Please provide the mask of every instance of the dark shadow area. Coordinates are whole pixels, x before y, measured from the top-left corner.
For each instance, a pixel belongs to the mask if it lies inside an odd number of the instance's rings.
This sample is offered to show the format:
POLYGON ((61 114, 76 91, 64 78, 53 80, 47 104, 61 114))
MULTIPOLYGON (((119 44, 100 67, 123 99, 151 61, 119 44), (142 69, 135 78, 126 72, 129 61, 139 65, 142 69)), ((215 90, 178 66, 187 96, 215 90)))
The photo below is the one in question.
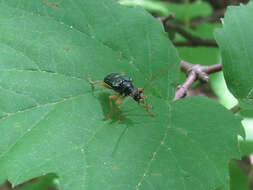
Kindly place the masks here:
POLYGON ((107 93, 99 93, 98 98, 99 101, 103 112, 104 118, 102 119, 107 120, 108 120, 112 122, 113 123, 118 122, 119 124, 123 124, 132 125, 134 122, 128 118, 123 109, 122 111, 119 106, 115 105, 115 100, 110 100, 109 97, 109 96, 113 94, 107 93), (119 120, 121 116, 122 118, 122 120, 120 122, 119 120), (122 116, 119 115, 122 114, 122 116), (111 101, 111 104, 110 102, 111 101), (121 112, 123 113, 120 113, 121 112))
POLYGON ((23 183, 16 186, 17 187, 12 187, 12 184, 8 181, 7 181, 2 185, 0 186, 0 190, 33 190, 45 188, 43 189, 48 190, 58 190, 58 185, 56 182, 57 178, 58 178, 56 174, 51 173, 42 176, 31 179, 23 183))

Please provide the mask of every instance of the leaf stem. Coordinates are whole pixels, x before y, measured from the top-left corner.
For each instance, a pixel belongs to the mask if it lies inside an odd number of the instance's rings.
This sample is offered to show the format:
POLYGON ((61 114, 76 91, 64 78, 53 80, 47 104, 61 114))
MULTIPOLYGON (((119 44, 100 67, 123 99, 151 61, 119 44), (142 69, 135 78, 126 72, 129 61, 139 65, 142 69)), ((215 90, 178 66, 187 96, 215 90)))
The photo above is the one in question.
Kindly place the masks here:
POLYGON ((175 17, 173 14, 168 15, 170 16, 164 18, 160 17, 157 17, 158 20, 161 21, 166 31, 173 31, 179 34, 184 37, 187 41, 185 42, 173 42, 175 46, 199 46, 214 47, 218 47, 218 46, 215 40, 204 38, 202 38, 198 36, 192 34, 186 30, 181 26, 170 21, 172 19, 175 17))
POLYGON ((235 114, 239 112, 241 109, 240 105, 238 104, 236 105, 230 109, 231 112, 235 114))

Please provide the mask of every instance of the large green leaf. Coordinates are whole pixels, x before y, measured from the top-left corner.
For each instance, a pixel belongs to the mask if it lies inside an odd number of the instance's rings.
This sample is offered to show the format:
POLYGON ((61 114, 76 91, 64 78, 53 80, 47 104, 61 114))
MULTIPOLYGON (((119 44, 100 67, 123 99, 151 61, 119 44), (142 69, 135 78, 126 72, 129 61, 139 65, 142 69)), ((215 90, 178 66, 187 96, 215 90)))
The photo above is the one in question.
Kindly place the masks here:
POLYGON ((214 189, 218 187, 228 187, 228 159, 239 156, 237 136, 243 134, 239 120, 223 107, 208 99, 186 99, 171 104, 179 72, 179 59, 175 49, 168 40, 160 23, 140 8, 126 8, 110 0, 60 0, 56 1, 44 0, 0 0, 0 89, 1 97, 0 108, 1 112, 0 127, 1 136, 0 143, 0 182, 8 179, 15 185, 34 177, 53 172, 58 176, 61 190, 70 189, 74 190, 87 189, 146 189, 214 189), (96 86, 94 91, 86 80, 89 74, 93 80, 101 79, 110 72, 125 72, 133 77, 135 85, 139 87, 147 86, 145 90, 156 117, 150 117, 145 111, 144 107, 129 99, 122 103, 123 120, 120 125, 117 121, 117 114, 108 121, 102 120, 109 111, 108 95, 112 94, 112 91, 96 86))
POLYGON ((252 35, 253 31, 253 4, 252 2, 247 5, 241 5, 237 7, 229 7, 226 13, 225 18, 223 21, 223 28, 216 30, 215 35, 221 50, 223 67, 224 75, 227 85, 229 89, 235 97, 239 99, 240 103, 245 107, 253 107, 253 69, 252 65, 253 61, 253 45, 252 47, 253 41, 252 35))

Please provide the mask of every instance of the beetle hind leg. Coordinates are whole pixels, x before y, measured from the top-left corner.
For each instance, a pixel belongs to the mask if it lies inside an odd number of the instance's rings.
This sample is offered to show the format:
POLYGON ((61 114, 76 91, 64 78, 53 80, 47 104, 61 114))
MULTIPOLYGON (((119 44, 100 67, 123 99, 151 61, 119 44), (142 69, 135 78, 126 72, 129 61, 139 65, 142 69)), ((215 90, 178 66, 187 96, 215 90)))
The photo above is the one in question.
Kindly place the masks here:
POLYGON ((114 111, 112 101, 112 99, 117 98, 121 95, 119 94, 113 94, 115 95, 110 95, 109 98, 110 107, 110 111, 106 116, 104 119, 105 120, 109 120, 112 116, 114 111))
POLYGON ((116 104, 120 115, 119 116, 119 117, 118 121, 121 122, 123 117, 123 113, 119 106, 119 105, 126 97, 127 96, 123 96, 118 99, 117 100, 115 103, 116 104))
POLYGON ((88 77, 88 82, 92 85, 94 85, 99 84, 99 85, 109 89, 113 89, 111 87, 104 82, 102 81, 92 81, 90 77, 88 77))
POLYGON ((113 94, 115 95, 111 95, 109 96, 110 102, 110 111, 107 115, 105 119, 106 120, 110 119, 112 116, 114 111, 112 101, 112 99, 117 98, 118 98, 115 103, 115 105, 116 105, 119 112, 119 117, 118 121, 121 122, 123 117, 123 113, 119 106, 120 103, 124 100, 126 96, 119 97, 122 95, 120 94, 113 94))

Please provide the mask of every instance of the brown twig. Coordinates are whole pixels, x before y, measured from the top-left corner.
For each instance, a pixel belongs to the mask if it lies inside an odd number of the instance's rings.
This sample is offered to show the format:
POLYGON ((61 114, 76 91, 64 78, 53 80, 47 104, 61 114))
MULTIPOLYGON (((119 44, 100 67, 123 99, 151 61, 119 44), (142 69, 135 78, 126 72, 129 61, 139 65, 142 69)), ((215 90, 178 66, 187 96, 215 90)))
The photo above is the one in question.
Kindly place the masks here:
POLYGON ((242 160, 234 160, 237 164, 238 167, 242 169, 242 171, 246 174, 244 175, 248 176, 250 181, 249 182, 249 188, 252 189, 253 187, 253 163, 252 159, 253 155, 252 154, 248 156, 244 156, 240 159, 242 160))
POLYGON ((209 66, 205 66, 197 64, 195 65, 182 60, 181 63, 181 70, 186 73, 188 75, 184 83, 178 86, 174 97, 174 101, 175 101, 186 96, 188 90, 191 86, 196 80, 199 80, 203 82, 208 82, 209 78, 208 75, 222 70, 222 64, 217 64, 209 66))
POLYGON ((236 105, 230 109, 231 112, 235 114, 241 111, 241 108, 239 104, 236 105))
POLYGON ((165 29, 167 21, 174 18, 176 16, 172 13, 170 14, 166 17, 165 18, 158 16, 157 18, 161 23, 162 21, 162 23, 165 29))
POLYGON ((7 180, 4 184, 0 185, 0 190, 13 190, 12 187, 11 183, 8 181, 7 180))
POLYGON ((171 30, 176 32, 183 36, 186 40, 187 38, 187 42, 175 42, 174 45, 179 46, 203 46, 214 47, 218 47, 218 46, 215 40, 203 38, 194 35, 185 30, 184 28, 171 22, 167 21, 164 25, 168 30, 171 30))
POLYGON ((174 42, 174 45, 177 46, 201 46, 216 47, 218 46, 215 40, 203 38, 194 35, 185 30, 184 28, 179 25, 173 23, 168 20, 170 20, 174 18, 175 16, 174 14, 170 14, 170 15, 164 18, 160 17, 157 17, 157 18, 163 25, 166 31, 173 31, 178 33, 184 37, 187 41, 185 42, 174 42))

